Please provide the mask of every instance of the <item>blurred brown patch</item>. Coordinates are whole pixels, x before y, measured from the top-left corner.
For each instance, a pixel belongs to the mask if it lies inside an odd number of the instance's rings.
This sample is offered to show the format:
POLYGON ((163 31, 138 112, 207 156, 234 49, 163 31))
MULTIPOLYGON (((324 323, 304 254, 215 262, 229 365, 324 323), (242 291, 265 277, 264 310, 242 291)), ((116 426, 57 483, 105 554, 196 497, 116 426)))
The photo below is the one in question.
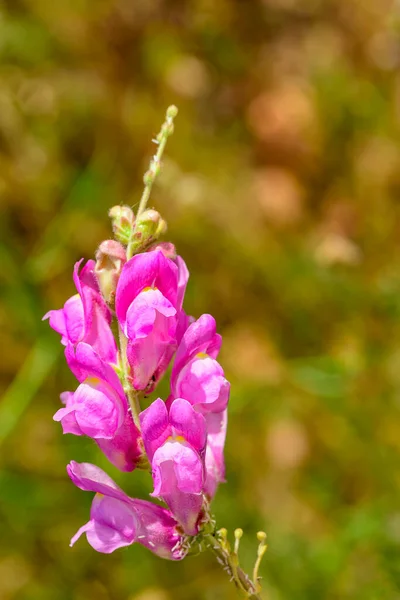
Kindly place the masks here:
POLYGON ((322 265, 327 266, 335 264, 344 264, 352 266, 358 265, 362 259, 362 254, 358 246, 349 239, 342 235, 333 232, 331 233, 327 233, 319 242, 315 250, 315 260, 322 265))
POLYGON ((254 179, 254 194, 263 214, 270 223, 279 226, 286 226, 291 225, 299 221, 302 215, 304 191, 294 175, 287 170, 275 168, 265 168, 255 172, 254 179))
POLYGON ((180 95, 190 98, 195 98, 206 94, 210 86, 210 78, 205 64, 200 60, 193 56, 185 55, 174 61, 167 71, 165 76, 167 84, 171 87, 171 89, 180 95))
POLYGON ((315 114, 310 96, 297 82, 292 82, 287 79, 267 91, 262 92, 252 100, 247 109, 247 121, 250 128, 257 138, 263 141, 277 146, 292 147, 305 150, 310 147, 311 133, 315 126, 315 114))
POLYGON ((355 149, 356 167, 356 173, 360 181, 369 185, 373 184, 381 186, 387 184, 393 175, 397 175, 399 171, 400 159, 398 145, 391 140, 377 135, 366 140, 360 140, 355 149))
POLYGON ((272 466, 278 469, 292 469, 301 465, 306 458, 309 452, 309 445, 306 431, 299 421, 283 420, 272 424, 267 435, 266 446, 266 451, 272 466))
POLYGON ((224 333, 224 366, 238 378, 250 379, 254 381, 276 384, 280 381, 282 374, 281 364, 276 351, 271 341, 266 338, 250 327, 243 325, 240 327, 236 327, 229 330, 224 333))

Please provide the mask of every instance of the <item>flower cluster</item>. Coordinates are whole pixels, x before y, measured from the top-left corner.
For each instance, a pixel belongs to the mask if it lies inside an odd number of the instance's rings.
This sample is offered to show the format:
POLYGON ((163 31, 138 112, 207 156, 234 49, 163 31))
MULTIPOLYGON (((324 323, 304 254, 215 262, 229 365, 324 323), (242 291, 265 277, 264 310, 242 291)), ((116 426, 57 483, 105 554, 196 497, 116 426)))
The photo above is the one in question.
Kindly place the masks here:
MULTIPOLYGON (((61 423, 63 432, 92 438, 111 463, 124 472, 138 468, 151 470, 154 488, 151 496, 165 503, 165 507, 149 501, 130 498, 99 468, 91 464, 71 462, 66 469, 76 487, 95 493, 89 520, 71 540, 71 546, 84 532, 90 545, 99 552, 109 553, 120 547, 139 542, 161 557, 174 560, 183 559, 190 546, 190 542, 209 518, 208 508, 219 483, 224 480, 224 447, 230 386, 217 359, 221 344, 214 318, 206 313, 195 321, 183 311, 183 302, 189 274, 183 259, 177 256, 173 244, 153 245, 127 259, 126 248, 117 240, 108 240, 100 245, 95 261, 90 260, 82 267, 82 260, 75 265, 73 276, 77 292, 61 309, 51 311, 46 315, 52 328, 60 334, 67 363, 78 382, 77 390, 61 393, 62 406, 53 417, 61 423), (142 411, 140 405, 155 388, 171 364, 170 395, 165 400, 158 398, 142 411), (117 344, 112 330, 119 332, 117 344)), ((127 207, 114 208, 112 214, 135 222, 127 207)))
POLYGON ((115 206, 110 211, 115 239, 102 242, 96 254, 96 261, 78 262, 72 273, 77 292, 60 310, 52 310, 45 315, 53 329, 60 334, 67 363, 78 382, 77 390, 61 393, 62 406, 54 416, 65 433, 92 438, 111 463, 121 471, 148 470, 152 476, 154 490, 150 495, 165 505, 128 497, 105 472, 92 464, 71 462, 66 469, 71 479, 79 489, 95 493, 88 522, 80 528, 71 541, 72 546, 84 532, 90 545, 99 552, 110 553, 118 548, 138 542, 159 556, 171 560, 181 560, 190 551, 195 552, 210 548, 238 589, 248 598, 259 600, 261 587, 258 572, 261 560, 267 549, 265 532, 257 532, 259 544, 252 579, 240 568, 238 554, 242 530, 236 528, 234 548, 230 545, 225 528, 218 530, 210 514, 210 504, 220 482, 224 481, 224 449, 230 386, 217 359, 221 344, 214 317, 205 313, 196 320, 185 313, 183 304, 189 273, 184 261, 176 252, 173 244, 157 242, 167 226, 157 211, 146 209, 152 186, 160 168, 160 161, 167 139, 173 131, 173 120, 177 113, 176 106, 170 106, 159 134, 154 140, 158 148, 144 177, 145 185, 136 216, 128 206, 115 206), (170 392, 166 399, 147 400, 171 365, 170 392))

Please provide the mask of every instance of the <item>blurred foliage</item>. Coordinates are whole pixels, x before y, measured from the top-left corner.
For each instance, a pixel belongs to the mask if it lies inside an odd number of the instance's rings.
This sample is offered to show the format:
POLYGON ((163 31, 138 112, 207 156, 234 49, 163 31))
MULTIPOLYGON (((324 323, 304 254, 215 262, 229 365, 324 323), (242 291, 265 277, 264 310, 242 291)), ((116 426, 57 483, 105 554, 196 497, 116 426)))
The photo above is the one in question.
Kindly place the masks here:
POLYGON ((0 4, 0 286, 1 400, 0 407, 0 599, 5 600, 219 600, 236 597, 225 575, 207 553, 173 565, 136 546, 105 556, 96 554, 83 539, 71 551, 68 540, 88 517, 91 497, 72 486, 64 468, 69 459, 92 461, 106 469, 130 494, 145 498, 150 489, 145 474, 120 475, 105 460, 89 440, 63 435, 51 417, 59 406, 58 393, 75 385, 65 366, 58 338, 40 319, 48 309, 60 307, 72 292, 72 264, 81 257, 91 257, 98 243, 110 235, 106 209, 117 203, 138 204, 144 172, 154 148, 150 138, 157 133, 167 106, 175 102, 181 110, 151 202, 169 222, 168 238, 176 244, 192 272, 185 306, 190 314, 213 313, 225 338, 221 361, 233 385, 226 455, 228 483, 221 486, 213 506, 220 526, 244 528, 243 563, 250 570, 255 554, 257 529, 268 531, 269 547, 262 570, 268 600, 400 599, 400 217, 400 4, 394 0, 74 0, 3 0, 0 4))

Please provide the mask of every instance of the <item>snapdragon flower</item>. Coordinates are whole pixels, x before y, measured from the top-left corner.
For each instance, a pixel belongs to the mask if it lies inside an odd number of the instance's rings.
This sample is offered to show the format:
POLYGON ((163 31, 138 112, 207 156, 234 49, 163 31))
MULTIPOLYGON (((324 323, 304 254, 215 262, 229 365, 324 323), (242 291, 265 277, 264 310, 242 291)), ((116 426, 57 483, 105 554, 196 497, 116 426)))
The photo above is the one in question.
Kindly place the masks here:
POLYGON ((102 358, 111 362, 116 362, 117 348, 110 326, 112 317, 111 312, 100 292, 97 280, 94 271, 96 262, 89 260, 79 272, 83 259, 74 264, 73 279, 78 293, 67 300, 62 309, 50 310, 42 319, 49 319, 50 326, 61 335, 62 344, 66 346, 70 344, 75 345, 80 342, 85 342, 93 347, 102 358))
POLYGON ((220 412, 226 409, 229 400, 230 384, 225 378, 223 369, 216 360, 222 341, 221 336, 216 333, 216 321, 211 315, 205 314, 187 328, 178 347, 171 377, 171 388, 172 396, 186 398, 198 410, 203 413, 212 412, 220 412))
POLYGON ((160 557, 178 561, 183 558, 187 552, 185 545, 185 536, 179 532, 178 523, 167 509, 150 502, 131 498, 126 495, 102 469, 88 463, 78 463, 72 461, 67 467, 67 471, 71 479, 76 486, 85 491, 95 492, 90 515, 90 520, 78 530, 71 540, 72 547, 84 532, 89 543, 96 551, 104 553, 110 553, 119 548, 137 542, 148 548, 160 557))
POLYGON ((207 438, 207 431, 205 418, 194 410, 188 401, 184 399, 175 399, 168 410, 166 404, 159 398, 140 414, 140 420, 143 439, 147 455, 151 463, 154 486, 153 496, 163 499, 170 508, 186 533, 190 535, 196 535, 199 529, 198 522, 203 503, 204 486, 206 477, 204 460, 207 438))
MULTIPOLYGON (((165 371, 177 344, 176 335, 186 282, 184 276, 180 277, 179 268, 175 262, 165 256, 161 249, 157 248, 148 252, 135 255, 125 264, 117 285, 115 306, 118 320, 123 332, 127 339, 127 357, 132 373, 132 383, 135 390, 149 390, 149 386, 153 387, 165 371)), ((187 270, 182 260, 180 260, 181 270, 186 275, 187 270)))
POLYGON ((213 317, 205 313, 196 319, 187 315, 183 307, 189 273, 183 258, 178 255, 173 244, 157 241, 167 226, 157 211, 145 209, 151 189, 160 167, 160 160, 168 137, 172 132, 176 107, 169 107, 165 122, 157 139, 158 149, 144 178, 145 187, 136 217, 128 206, 117 206, 110 210, 115 240, 102 241, 96 254, 96 261, 90 260, 80 269, 82 260, 75 264, 73 278, 78 293, 67 301, 62 309, 48 311, 46 315, 52 328, 60 334, 67 364, 78 381, 76 390, 61 393, 62 407, 53 415, 65 434, 90 437, 120 471, 147 470, 153 481, 152 501, 128 497, 106 473, 94 465, 72 461, 66 468, 71 479, 79 489, 95 493, 88 520, 71 539, 71 547, 84 534, 92 547, 99 552, 109 553, 138 542, 160 557, 180 561, 188 554, 211 548, 236 585, 249 598, 260 600, 258 568, 266 549, 265 534, 260 531, 256 563, 251 580, 239 567, 238 552, 242 529, 235 530, 235 545, 232 553, 225 529, 217 530, 211 511, 211 504, 219 484, 225 481, 224 453, 230 385, 217 359, 222 340, 213 317), (143 410, 141 403, 156 387, 171 365, 170 394, 165 400, 158 398, 143 410), (167 505, 161 507, 154 499, 167 505), (117 341, 112 331, 118 331, 117 341))

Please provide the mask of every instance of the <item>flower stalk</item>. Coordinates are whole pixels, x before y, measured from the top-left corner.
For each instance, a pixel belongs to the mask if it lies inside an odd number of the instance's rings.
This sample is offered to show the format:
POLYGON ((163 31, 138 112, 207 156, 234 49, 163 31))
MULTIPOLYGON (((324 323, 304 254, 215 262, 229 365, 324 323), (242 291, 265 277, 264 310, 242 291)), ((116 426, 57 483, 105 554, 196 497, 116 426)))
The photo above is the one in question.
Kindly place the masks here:
POLYGON ((126 357, 127 343, 128 341, 120 325, 118 325, 119 344, 120 352, 120 362, 122 373, 123 389, 128 398, 131 412, 135 425, 140 429, 139 415, 141 411, 139 395, 132 387, 129 381, 129 366, 126 357))
MULTIPOLYGON (((178 113, 177 107, 171 104, 166 111, 166 118, 157 137, 153 140, 158 146, 157 151, 150 163, 149 168, 144 175, 143 180, 144 184, 144 188, 136 215, 136 221, 140 217, 145 210, 150 197, 153 185, 160 171, 161 160, 169 137, 173 134, 174 128, 173 122, 178 113)), ((135 227, 128 242, 127 249, 127 255, 128 259, 132 257, 134 253, 134 248, 133 243, 135 232, 135 227)))
MULTIPOLYGON (((227 540, 227 533, 226 529, 222 529, 215 533, 209 533, 204 536, 204 540, 207 546, 214 554, 218 562, 228 574, 231 580, 244 597, 253 600, 262 600, 260 593, 260 587, 258 583, 251 580, 238 564, 237 552, 231 552, 230 546, 227 540)), ((236 537, 235 546, 237 540, 236 537)))
POLYGON ((181 560, 188 554, 210 549, 243 596, 251 600, 261 600, 259 568, 267 548, 265 532, 257 533, 259 545, 251 579, 239 565, 239 550, 243 529, 235 529, 233 551, 230 545, 226 528, 217 531, 209 507, 220 483, 225 481, 224 447, 226 434, 230 385, 218 360, 222 339, 217 332, 215 319, 206 313, 196 319, 185 314, 183 304, 189 273, 185 263, 171 243, 156 243, 167 227, 159 212, 146 208, 168 137, 172 134, 177 108, 171 105, 156 141, 158 148, 144 177, 144 189, 136 215, 127 206, 116 206, 109 210, 115 239, 102 242, 96 254, 96 262, 90 259, 82 268, 82 260, 75 265, 73 277, 78 292, 61 307, 46 314, 52 328, 60 334, 67 363, 79 384, 74 392, 64 392, 61 396, 63 406, 55 414, 65 433, 92 438, 113 465, 122 471, 144 469, 150 472, 153 484, 152 496, 164 503, 164 507, 146 500, 128 497, 105 472, 92 464, 71 462, 66 469, 77 488, 95 493, 88 522, 72 537, 71 546, 84 532, 90 545, 99 552, 108 553, 133 543, 140 543, 160 557, 171 560, 181 560), (157 398, 144 411, 140 405, 140 399, 154 391, 171 364, 170 391, 168 399, 157 398), (113 335, 112 320, 117 321, 118 336, 113 335))

